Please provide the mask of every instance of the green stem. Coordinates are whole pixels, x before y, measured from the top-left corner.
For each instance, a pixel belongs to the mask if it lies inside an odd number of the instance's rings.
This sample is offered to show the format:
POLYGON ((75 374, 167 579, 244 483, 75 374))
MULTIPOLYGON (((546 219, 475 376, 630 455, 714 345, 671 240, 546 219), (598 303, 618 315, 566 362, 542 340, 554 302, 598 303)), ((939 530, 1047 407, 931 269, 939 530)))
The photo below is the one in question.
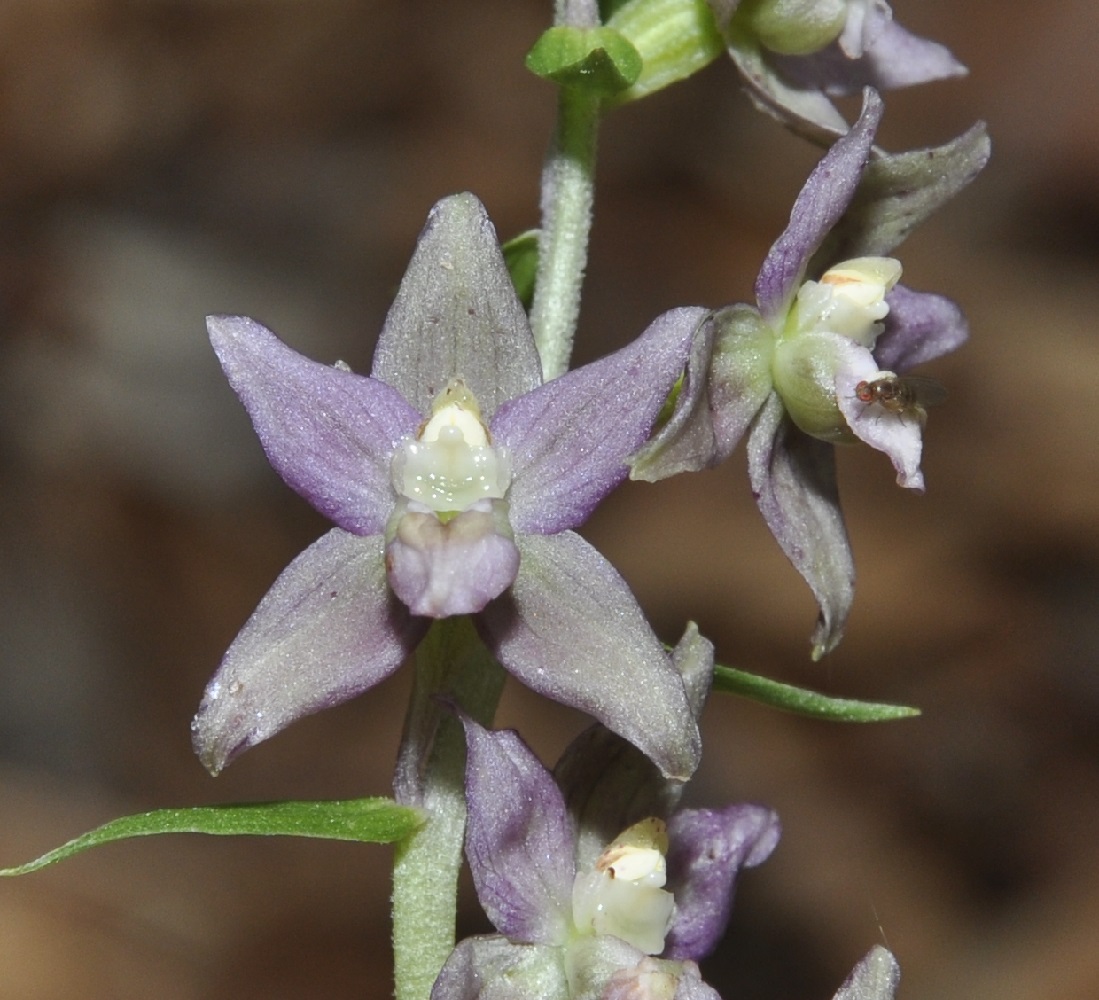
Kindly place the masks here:
POLYGON ((542 361, 543 377, 548 380, 562 374, 569 366, 579 313, 581 287, 585 270, 593 210, 596 140, 600 115, 600 98, 563 86, 559 92, 557 130, 542 173, 542 223, 539 244, 539 262, 530 320, 542 361))
POLYGON ((398 847, 395 860, 393 898, 395 993, 397 1000, 427 1000, 437 974, 454 946, 458 875, 461 863, 466 811, 464 796, 465 743, 461 725, 453 712, 458 706, 484 725, 490 725, 503 685, 503 672, 479 640, 469 618, 435 621, 416 653, 416 680, 410 701, 394 782, 398 802, 423 808, 430 815, 426 827, 398 847))

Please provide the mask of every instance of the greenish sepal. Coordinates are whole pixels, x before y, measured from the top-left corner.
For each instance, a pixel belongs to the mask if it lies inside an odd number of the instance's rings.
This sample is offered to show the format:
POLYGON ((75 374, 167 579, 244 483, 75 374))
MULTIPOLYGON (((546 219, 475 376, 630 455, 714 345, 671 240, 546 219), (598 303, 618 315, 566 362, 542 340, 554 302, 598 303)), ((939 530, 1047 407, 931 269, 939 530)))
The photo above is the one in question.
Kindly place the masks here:
POLYGON ((629 88, 642 73, 642 58, 635 47, 619 32, 609 27, 583 28, 558 26, 548 29, 538 40, 527 55, 525 62, 528 69, 537 75, 565 87, 576 88, 594 97, 607 97, 629 88))
POLYGON ((725 53, 726 44, 718 29, 711 9, 706 0, 630 0, 618 8, 606 24, 620 32, 638 50, 644 66, 633 85, 614 96, 613 103, 620 104, 639 99, 689 77, 725 53))
POLYGON ((826 696, 820 693, 786 684, 738 669, 715 665, 713 690, 747 698, 775 708, 829 721, 860 723, 890 721, 918 716, 922 713, 917 708, 826 696))
POLYGON ((711 377, 716 389, 729 398, 755 395, 769 391, 772 381, 772 370, 775 347, 775 335, 756 308, 743 303, 738 303, 719 310, 714 317, 715 329, 711 377))
POLYGON ((774 385, 790 418, 799 429, 817 439, 832 443, 851 443, 856 440, 838 405, 835 384, 835 373, 839 364, 832 336, 801 333, 780 340, 776 347, 772 365, 774 385))
POLYGON ((533 300, 538 263, 539 247, 539 229, 530 229, 516 236, 502 245, 505 263, 518 296, 525 309, 529 310, 533 300))
POLYGON ((848 0, 742 0, 733 17, 742 24, 769 50, 786 55, 807 55, 820 51, 838 38, 846 23, 848 12, 848 0))
POLYGON ((159 834, 194 833, 217 835, 281 835, 373 843, 391 843, 403 840, 424 825, 424 815, 420 810, 399 805, 386 798, 364 798, 349 800, 323 801, 292 801, 165 809, 115 819, 25 864, 0 870, 0 876, 14 876, 29 873, 97 846, 129 838, 159 834))
POLYGON ((978 123, 960 136, 942 146, 896 154, 878 153, 867 166, 852 202, 812 259, 807 273, 816 274, 833 262, 854 257, 888 255, 921 223, 969 184, 984 167, 990 155, 990 142, 984 123, 978 123))

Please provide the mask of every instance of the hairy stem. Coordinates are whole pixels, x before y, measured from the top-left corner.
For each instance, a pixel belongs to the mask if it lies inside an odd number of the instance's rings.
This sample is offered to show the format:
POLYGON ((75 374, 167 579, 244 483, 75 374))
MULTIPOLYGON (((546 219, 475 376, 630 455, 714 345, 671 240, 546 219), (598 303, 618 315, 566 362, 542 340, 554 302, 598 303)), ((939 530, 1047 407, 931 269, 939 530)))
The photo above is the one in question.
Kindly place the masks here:
POLYGON ((440 969, 454 946, 458 875, 461 863, 466 811, 464 793, 465 746, 462 728, 453 711, 460 708, 484 725, 490 725, 503 685, 503 671, 481 643, 468 617, 436 621, 416 653, 416 679, 411 697, 394 782, 396 797, 402 804, 419 806, 430 815, 426 827, 399 846, 395 857, 393 897, 395 992, 396 1000, 426 1000, 440 969))
MULTIPOLYGON (((541 227, 538 270, 530 318, 546 381, 563 373, 569 366, 577 323, 593 212, 594 174, 597 133, 600 115, 600 98, 564 86, 559 92, 557 129, 542 172, 541 227)), ((594 2, 558 3, 557 25, 597 26, 598 12, 594 2)))

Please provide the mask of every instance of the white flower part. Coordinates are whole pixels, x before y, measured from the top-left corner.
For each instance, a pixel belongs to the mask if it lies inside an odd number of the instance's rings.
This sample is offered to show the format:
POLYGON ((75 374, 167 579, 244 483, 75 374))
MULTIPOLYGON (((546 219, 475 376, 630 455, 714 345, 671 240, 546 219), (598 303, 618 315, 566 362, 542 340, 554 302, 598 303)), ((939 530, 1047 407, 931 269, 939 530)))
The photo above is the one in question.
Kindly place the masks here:
POLYGON ((797 297, 795 334, 823 332, 837 333, 865 347, 872 347, 882 329, 881 322, 890 311, 885 297, 901 277, 901 265, 896 259, 881 257, 864 257, 843 262, 825 272, 819 282, 807 281, 799 289, 797 297))
POLYGON ((596 862, 594 870, 577 874, 573 889, 573 916, 575 926, 580 933, 611 934, 651 956, 663 951, 665 938, 674 910, 674 896, 665 890, 667 837, 665 824, 659 819, 651 818, 634 825, 613 841, 596 862))
POLYGON ((874 44, 887 24, 892 20, 892 12, 888 3, 883 0, 849 0, 846 23, 839 39, 839 47, 849 59, 860 59, 874 44))
POLYGON ((849 345, 841 352, 842 360, 835 373, 835 383, 838 405, 854 436, 890 457, 897 475, 897 485, 920 492, 924 490, 924 477, 921 468, 923 422, 919 415, 906 409, 891 409, 876 402, 864 399, 866 392, 858 387, 864 383, 871 386, 876 380, 897 378, 892 372, 879 371, 870 352, 854 345, 849 345))
POLYGON ((506 451, 491 444, 488 430, 482 420, 476 399, 460 379, 453 379, 434 401, 431 416, 422 428, 416 440, 402 442, 395 452, 392 469, 394 487, 400 495, 438 513, 463 512, 482 499, 503 499, 510 484, 510 464, 506 451))

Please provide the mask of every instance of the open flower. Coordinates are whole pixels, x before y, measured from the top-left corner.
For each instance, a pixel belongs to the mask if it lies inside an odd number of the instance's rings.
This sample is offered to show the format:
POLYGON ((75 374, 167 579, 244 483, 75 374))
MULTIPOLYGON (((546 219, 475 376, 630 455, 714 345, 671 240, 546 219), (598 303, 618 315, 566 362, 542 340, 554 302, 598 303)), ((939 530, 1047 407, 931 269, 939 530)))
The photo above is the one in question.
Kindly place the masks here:
POLYGON ((912 34, 893 20, 891 8, 884 0, 708 0, 748 93, 756 104, 795 131, 824 144, 847 131, 847 122, 830 99, 855 93, 868 86, 884 91, 965 74, 966 70, 943 45, 912 34))
MULTIPOLYGON (((754 805, 672 811, 682 786, 666 782, 636 750, 598 724, 580 736, 557 765, 556 781, 514 731, 488 731, 466 718, 468 819, 465 848, 480 901, 498 933, 470 938, 458 944, 435 983, 432 1000, 458 1000, 510 996, 535 996, 545 999, 636 996, 716 998, 717 994, 701 980, 695 963, 715 947, 727 925, 737 872, 765 861, 777 843, 780 827, 773 811, 754 805)), ((712 668, 712 647, 691 629, 675 651, 676 662, 687 671, 693 711, 698 712, 712 668)))
POLYGON ((651 480, 723 461, 747 430, 749 471, 754 496, 771 531, 817 598, 821 614, 812 639, 815 660, 832 650, 840 640, 853 596, 854 569, 838 498, 832 444, 861 440, 889 456, 902 486, 922 490, 921 456, 923 421, 920 400, 908 398, 897 374, 957 348, 968 334, 958 307, 940 296, 915 292, 897 284, 901 265, 887 255, 919 221, 968 182, 987 160, 988 145, 980 126, 943 148, 871 160, 872 143, 883 109, 878 94, 868 88, 859 120, 821 159, 796 200, 788 226, 769 251, 755 284, 757 306, 737 304, 717 312, 712 320, 712 356, 705 376, 706 348, 697 344, 690 377, 670 423, 633 459, 633 477, 651 480))
POLYGON ((289 564, 238 636, 206 690, 193 726, 196 751, 211 772, 301 716, 346 700, 375 685, 398 667, 434 618, 473 613, 484 640, 508 671, 540 693, 589 713, 645 751, 666 774, 687 778, 698 762, 699 740, 680 679, 623 580, 593 548, 572 531, 627 473, 626 458, 644 442, 685 361, 703 309, 679 309, 659 317, 631 346, 543 385, 533 338, 483 207, 469 194, 446 198, 433 209, 379 338, 370 378, 305 359, 251 318, 212 317, 210 338, 231 384, 245 406, 273 466, 292 488, 338 525, 289 564))

